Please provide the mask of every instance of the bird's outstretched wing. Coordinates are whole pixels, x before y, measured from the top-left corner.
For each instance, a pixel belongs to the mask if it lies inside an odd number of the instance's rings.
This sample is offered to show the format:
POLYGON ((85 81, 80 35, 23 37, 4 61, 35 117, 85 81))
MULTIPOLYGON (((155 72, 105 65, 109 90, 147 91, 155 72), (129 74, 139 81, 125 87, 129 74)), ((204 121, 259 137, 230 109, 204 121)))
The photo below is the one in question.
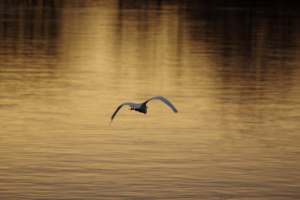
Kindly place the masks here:
POLYGON ((171 108, 172 108, 172 110, 176 113, 179 111, 174 107, 170 101, 165 98, 161 96, 157 96, 152 98, 151 98, 147 100, 143 103, 144 105, 151 100, 158 99, 162 101, 166 104, 171 108))
POLYGON ((134 103, 128 102, 126 103, 124 103, 119 106, 114 113, 111 118, 111 121, 109 126, 110 126, 115 116, 120 109, 123 105, 129 105, 130 107, 134 106, 134 103))

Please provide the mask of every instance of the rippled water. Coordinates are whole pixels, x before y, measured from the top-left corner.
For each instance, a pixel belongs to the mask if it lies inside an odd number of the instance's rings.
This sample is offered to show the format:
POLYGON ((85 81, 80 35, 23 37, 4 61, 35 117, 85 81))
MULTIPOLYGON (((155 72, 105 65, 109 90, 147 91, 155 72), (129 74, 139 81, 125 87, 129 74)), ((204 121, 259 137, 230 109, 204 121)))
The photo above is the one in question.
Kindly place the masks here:
POLYGON ((24 4, 1 3, 0 10, 0 157, 0 199, 254 199, 300 199, 300 71, 300 43, 299 13, 294 5, 288 3, 247 5, 231 4, 225 5, 220 2, 215 5, 202 3, 158 1, 143 2, 113 1, 96 1, 56 2, 24 4), (110 117, 120 104, 129 101, 139 103, 159 94, 170 100, 180 112, 176 114, 159 100, 149 102, 147 115, 132 111, 125 107, 120 110, 109 128, 110 117))

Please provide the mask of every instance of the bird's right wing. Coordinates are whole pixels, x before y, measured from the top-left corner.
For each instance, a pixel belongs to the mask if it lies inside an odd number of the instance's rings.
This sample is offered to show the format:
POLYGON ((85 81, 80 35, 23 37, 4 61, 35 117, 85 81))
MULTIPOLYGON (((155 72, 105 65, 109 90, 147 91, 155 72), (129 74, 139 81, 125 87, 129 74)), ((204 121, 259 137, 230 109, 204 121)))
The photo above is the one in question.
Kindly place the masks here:
POLYGON ((115 116, 120 109, 123 105, 128 105, 132 107, 134 104, 135 103, 128 102, 126 103, 124 103, 119 106, 114 113, 111 118, 111 121, 109 126, 110 126, 115 116))
POLYGON ((152 98, 151 98, 144 102, 143 104, 145 104, 149 101, 154 99, 158 99, 162 101, 166 104, 171 108, 172 108, 172 109, 176 114, 178 111, 173 105, 170 101, 165 98, 161 96, 157 96, 152 98))

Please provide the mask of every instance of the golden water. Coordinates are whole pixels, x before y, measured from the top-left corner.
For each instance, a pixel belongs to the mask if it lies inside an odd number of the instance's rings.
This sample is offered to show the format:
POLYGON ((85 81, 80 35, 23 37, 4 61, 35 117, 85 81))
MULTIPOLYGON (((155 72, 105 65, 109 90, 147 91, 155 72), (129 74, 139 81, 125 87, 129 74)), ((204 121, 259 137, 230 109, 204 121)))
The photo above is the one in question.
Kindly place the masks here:
POLYGON ((0 21, 0 147, 0 199, 254 199, 300 199, 300 68, 299 19, 298 15, 276 11, 226 8, 204 9, 187 4, 168 4, 141 6, 137 8, 130 4, 123 4, 113 1, 102 3, 91 1, 75 1, 78 3, 51 6, 35 5, 2 5, 0 21), (110 117, 120 104, 128 101, 138 103, 157 95, 164 96, 172 102, 179 112, 175 115, 170 108, 158 100, 149 102, 147 115, 132 111, 125 107, 120 110, 109 128, 110 117))

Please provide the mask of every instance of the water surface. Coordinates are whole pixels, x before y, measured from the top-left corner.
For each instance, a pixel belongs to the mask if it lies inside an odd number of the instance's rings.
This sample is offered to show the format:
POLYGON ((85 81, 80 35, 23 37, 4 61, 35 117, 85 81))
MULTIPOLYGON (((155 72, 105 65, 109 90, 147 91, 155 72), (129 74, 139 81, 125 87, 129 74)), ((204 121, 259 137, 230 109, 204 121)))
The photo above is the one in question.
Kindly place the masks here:
POLYGON ((300 122, 300 74, 299 13, 294 6, 288 3, 258 4, 212 4, 184 2, 150 1, 139 3, 112 0, 104 3, 96 1, 57 2, 24 4, 1 3, 0 10, 0 154, 0 199, 255 199, 300 199, 300 122), (149 102, 147 115, 132 111, 125 107, 120 110, 109 128, 110 117, 120 104, 129 101, 139 103, 159 94, 170 100, 179 111, 176 115, 171 109, 158 100, 149 102))

